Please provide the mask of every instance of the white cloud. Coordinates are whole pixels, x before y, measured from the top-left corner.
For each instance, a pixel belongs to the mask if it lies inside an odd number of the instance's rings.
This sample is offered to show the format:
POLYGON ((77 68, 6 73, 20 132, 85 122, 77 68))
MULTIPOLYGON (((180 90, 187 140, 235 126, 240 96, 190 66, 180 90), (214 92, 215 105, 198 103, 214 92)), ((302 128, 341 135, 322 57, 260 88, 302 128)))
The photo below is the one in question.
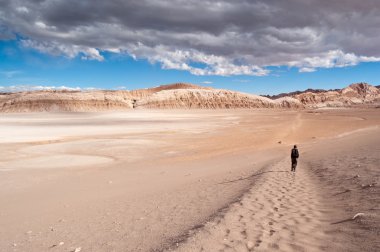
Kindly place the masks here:
POLYGON ((212 84, 214 82, 210 81, 203 81, 202 84, 212 84))
POLYGON ((100 54, 98 50, 94 48, 85 48, 81 50, 84 55, 83 57, 82 55, 82 59, 90 60, 94 60, 103 61, 104 59, 105 58, 101 55, 100 54))
POLYGON ((373 62, 380 61, 380 57, 374 57, 358 56, 352 53, 345 53, 340 50, 332 50, 318 56, 312 57, 307 57, 301 61, 297 61, 289 62, 289 66, 294 67, 298 67, 300 72, 314 72, 318 68, 330 68, 341 67, 354 66, 362 62, 373 62))
POLYGON ((14 85, 10 86, 0 86, 0 92, 13 92, 32 91, 52 90, 62 90, 77 91, 86 90, 89 88, 83 89, 82 89, 79 87, 58 86, 51 86, 33 85, 14 85))
POLYGON ((135 59, 142 58, 147 58, 152 63, 161 63, 163 69, 168 69, 185 70, 195 75, 218 75, 222 76, 239 75, 245 75, 264 76, 268 74, 269 70, 260 67, 255 65, 247 64, 235 64, 232 60, 222 56, 210 55, 194 50, 171 50, 165 46, 148 47, 140 43, 133 45, 126 48, 127 52, 135 59), (195 67, 196 63, 205 65, 205 67, 195 67))
POLYGON ((27 7, 23 6, 20 6, 15 9, 20 13, 29 13, 29 9, 27 7))
POLYGON ((24 47, 31 48, 35 49, 41 52, 53 55, 63 55, 69 58, 74 58, 79 55, 82 55, 81 59, 88 60, 94 60, 103 61, 104 57, 100 54, 99 50, 95 48, 75 45, 65 45, 60 43, 54 42, 39 42, 28 39, 26 40, 21 40, 21 42, 24 47))
POLYGON ((36 21, 38 22, 35 22, 35 24, 38 28, 45 29, 47 28, 47 25, 44 23, 40 21, 36 21))
POLYGON ((125 86, 118 86, 114 89, 119 90, 127 90, 127 87, 125 86))

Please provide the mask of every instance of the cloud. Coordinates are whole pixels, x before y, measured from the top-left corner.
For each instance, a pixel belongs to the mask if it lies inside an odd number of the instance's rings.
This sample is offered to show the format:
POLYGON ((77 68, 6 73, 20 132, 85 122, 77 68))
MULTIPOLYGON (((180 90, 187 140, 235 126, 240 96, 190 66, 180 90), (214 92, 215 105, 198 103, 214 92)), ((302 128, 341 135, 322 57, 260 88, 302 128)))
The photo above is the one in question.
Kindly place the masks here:
POLYGON ((214 82, 210 81, 203 81, 202 84, 212 84, 214 82))
POLYGON ((301 61, 289 62, 289 65, 292 66, 298 67, 300 72, 314 72, 318 68, 326 68, 343 67, 352 66, 356 65, 361 62, 375 62, 380 61, 380 57, 376 57, 358 56, 352 53, 345 53, 340 50, 334 50, 314 57, 307 57, 301 61))
POLYGON ((79 57, 86 60, 104 60, 103 53, 108 52, 130 55, 136 59, 146 59, 154 64, 159 64, 165 69, 175 69, 187 71, 195 75, 245 75, 264 76, 270 73, 268 66, 286 66, 298 68, 300 72, 310 72, 322 68, 343 67, 356 65, 362 62, 378 61, 380 54, 378 46, 380 40, 380 0, 346 0, 343 5, 340 1, 298 0, 255 0, 251 1, 241 0, 230 1, 226 0, 212 1, 182 0, 130 1, 116 0, 110 1, 70 0, 38 1, 16 0, 5 0, 0 2, 0 39, 15 39, 14 34, 19 34, 22 38, 22 45, 51 55, 63 55, 70 58, 79 57))
POLYGON ((125 86, 117 86, 113 89, 118 90, 123 90, 127 91, 127 87, 125 86))
POLYGON ((53 55, 63 55, 69 58, 74 58, 79 55, 81 55, 81 58, 85 60, 95 60, 102 61, 105 59, 96 48, 74 45, 66 45, 55 42, 40 42, 28 39, 26 40, 22 40, 21 42, 24 47, 33 48, 41 52, 53 55))
POLYGON ((78 91, 86 91, 97 90, 99 89, 91 87, 85 88, 76 87, 62 86, 52 86, 32 85, 13 85, 11 86, 0 86, 0 92, 17 92, 30 91, 55 90, 59 90, 78 91))

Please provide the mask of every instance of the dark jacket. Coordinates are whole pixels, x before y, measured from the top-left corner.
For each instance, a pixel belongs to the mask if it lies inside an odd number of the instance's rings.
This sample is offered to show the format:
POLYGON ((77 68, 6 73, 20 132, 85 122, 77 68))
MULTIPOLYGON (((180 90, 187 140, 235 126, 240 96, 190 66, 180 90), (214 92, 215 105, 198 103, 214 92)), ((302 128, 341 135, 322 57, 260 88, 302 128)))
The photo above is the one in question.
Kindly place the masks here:
POLYGON ((293 148, 291 151, 291 157, 292 159, 297 158, 299 157, 299 153, 297 148, 293 148))

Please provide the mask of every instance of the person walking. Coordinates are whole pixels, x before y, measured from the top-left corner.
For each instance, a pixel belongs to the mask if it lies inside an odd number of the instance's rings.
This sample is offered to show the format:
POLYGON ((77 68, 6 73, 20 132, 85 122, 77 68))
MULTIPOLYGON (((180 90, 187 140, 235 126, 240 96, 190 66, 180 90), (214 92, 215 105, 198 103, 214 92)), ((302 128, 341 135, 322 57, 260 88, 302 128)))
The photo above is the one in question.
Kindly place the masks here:
POLYGON ((291 160, 292 164, 291 169, 292 172, 295 172, 297 164, 297 160, 299 157, 299 153, 296 145, 294 145, 294 147, 291 151, 291 160))

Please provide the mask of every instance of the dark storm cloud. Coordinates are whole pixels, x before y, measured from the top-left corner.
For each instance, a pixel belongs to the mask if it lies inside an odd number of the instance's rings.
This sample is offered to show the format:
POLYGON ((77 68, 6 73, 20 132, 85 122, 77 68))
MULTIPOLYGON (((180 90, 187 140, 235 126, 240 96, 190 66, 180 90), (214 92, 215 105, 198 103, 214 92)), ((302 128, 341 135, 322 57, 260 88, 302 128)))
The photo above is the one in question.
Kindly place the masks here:
POLYGON ((102 51, 109 51, 131 55, 136 58, 144 58, 153 63, 158 61, 165 68, 187 70, 194 74, 204 75, 208 74, 225 75, 243 74, 252 75, 268 75, 267 66, 286 66, 297 67, 302 71, 313 71, 317 68, 343 67, 363 62, 380 60, 380 51, 377 46, 380 41, 380 0, 354 0, 338 1, 316 0, 245 0, 223 1, 167 0, 146 1, 142 0, 129 1, 115 0, 111 1, 91 0, 53 0, 39 1, 15 0, 9 1, 0 0, 0 40, 16 33, 23 37, 23 45, 51 54, 75 57, 79 55, 85 59, 103 60, 102 51), (193 63, 204 63, 206 68, 195 67, 193 63))

